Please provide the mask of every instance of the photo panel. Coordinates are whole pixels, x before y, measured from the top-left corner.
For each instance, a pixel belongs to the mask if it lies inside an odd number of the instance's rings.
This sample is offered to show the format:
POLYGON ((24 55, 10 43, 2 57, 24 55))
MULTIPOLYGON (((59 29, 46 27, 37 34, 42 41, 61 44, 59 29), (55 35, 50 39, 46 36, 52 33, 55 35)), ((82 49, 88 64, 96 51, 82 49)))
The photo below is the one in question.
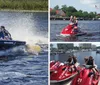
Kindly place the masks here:
POLYGON ((88 84, 93 85, 91 84, 97 85, 95 84, 99 85, 100 84, 99 77, 100 79, 99 73, 100 65, 99 61, 100 63, 99 55, 100 57, 100 43, 92 42, 94 43, 78 43, 80 42, 76 43, 75 42, 73 43, 51 43, 50 46, 50 64, 49 62, 50 66, 50 85, 90 85, 88 84))
POLYGON ((50 41, 53 42, 99 42, 100 40, 100 4, 99 0, 79 0, 75 1, 71 0, 58 0, 60 1, 54 0, 50 0, 50 41))
POLYGON ((0 21, 1 19, 0 26, 0 85, 48 85, 48 44, 48 2, 50 1, 46 0, 0 0, 0 21))

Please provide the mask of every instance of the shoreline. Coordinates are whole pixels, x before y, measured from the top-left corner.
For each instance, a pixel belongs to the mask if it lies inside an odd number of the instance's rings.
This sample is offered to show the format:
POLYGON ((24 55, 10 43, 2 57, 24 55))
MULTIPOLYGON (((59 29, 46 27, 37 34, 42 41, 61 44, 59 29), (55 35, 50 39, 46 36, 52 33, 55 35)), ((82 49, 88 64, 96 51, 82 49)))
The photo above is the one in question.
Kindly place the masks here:
POLYGON ((7 12, 48 12, 48 10, 43 11, 45 10, 20 10, 14 9, 16 10, 12 9, 0 9, 0 11, 7 12))

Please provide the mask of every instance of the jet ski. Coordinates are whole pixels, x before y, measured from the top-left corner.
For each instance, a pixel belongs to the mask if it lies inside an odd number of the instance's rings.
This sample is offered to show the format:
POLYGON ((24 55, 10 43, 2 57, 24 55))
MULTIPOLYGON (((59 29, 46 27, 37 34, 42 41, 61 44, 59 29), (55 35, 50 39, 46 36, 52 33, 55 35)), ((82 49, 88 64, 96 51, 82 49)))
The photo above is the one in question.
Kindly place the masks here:
MULTIPOLYGON (((67 80, 73 77, 79 73, 73 68, 72 72, 71 70, 71 66, 70 66, 67 64, 59 64, 58 68, 54 69, 56 70, 52 72, 50 72, 50 82, 53 83, 59 83, 67 80)), ((76 67, 79 68, 79 66, 76 67)), ((79 65, 79 64, 78 63, 78 65, 79 65)), ((51 71, 51 68, 50 69, 51 71)))
POLYGON ((50 71, 51 73, 57 70, 58 70, 59 67, 63 65, 65 65, 59 61, 54 61, 54 60, 50 62, 50 71))
POLYGON ((12 40, 11 34, 6 30, 4 26, 0 26, 0 50, 5 50, 16 46, 25 45, 27 43, 24 41, 20 41, 12 40))
POLYGON ((63 29, 60 34, 60 35, 64 37, 71 36, 78 36, 85 35, 87 33, 81 32, 78 28, 78 32, 74 33, 76 32, 73 32, 73 25, 69 24, 64 28, 63 29))
POLYGON ((100 85, 100 76, 98 72, 96 72, 95 76, 96 74, 96 79, 95 77, 92 69, 93 67, 94 66, 87 65, 86 64, 84 69, 83 67, 83 69, 80 73, 80 74, 75 77, 72 82, 71 85, 100 85))
POLYGON ((25 45, 27 43, 25 41, 21 41, 11 40, 0 40, 0 50, 4 50, 14 47, 22 45, 25 45))

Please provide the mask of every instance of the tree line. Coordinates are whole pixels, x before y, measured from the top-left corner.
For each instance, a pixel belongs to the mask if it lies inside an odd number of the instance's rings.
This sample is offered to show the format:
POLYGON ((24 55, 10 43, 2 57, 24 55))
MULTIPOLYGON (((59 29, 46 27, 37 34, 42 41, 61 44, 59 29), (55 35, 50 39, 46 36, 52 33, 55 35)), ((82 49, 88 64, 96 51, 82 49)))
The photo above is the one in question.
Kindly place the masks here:
POLYGON ((8 9, 21 10, 42 10, 47 11, 48 9, 48 0, 0 0, 0 9, 8 9))
POLYGON ((71 15, 84 18, 96 18, 97 17, 97 13, 95 12, 89 12, 81 10, 77 10, 75 7, 71 6, 68 7, 67 5, 62 5, 61 9, 57 4, 52 10, 51 12, 51 16, 54 15, 56 15, 56 10, 62 10, 65 14, 66 17, 70 17, 71 15))

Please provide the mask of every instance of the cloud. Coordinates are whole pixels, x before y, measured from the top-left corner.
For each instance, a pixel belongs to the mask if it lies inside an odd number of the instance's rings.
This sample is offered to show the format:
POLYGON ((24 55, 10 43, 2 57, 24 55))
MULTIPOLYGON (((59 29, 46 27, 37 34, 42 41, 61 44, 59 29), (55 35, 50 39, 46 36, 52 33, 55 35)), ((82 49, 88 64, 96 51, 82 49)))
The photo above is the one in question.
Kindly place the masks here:
POLYGON ((81 0, 79 1, 83 4, 92 4, 98 2, 95 0, 81 0))
POLYGON ((100 5, 100 1, 98 0, 80 0, 80 3, 88 5, 92 7, 93 7, 97 6, 99 9, 100 5))

